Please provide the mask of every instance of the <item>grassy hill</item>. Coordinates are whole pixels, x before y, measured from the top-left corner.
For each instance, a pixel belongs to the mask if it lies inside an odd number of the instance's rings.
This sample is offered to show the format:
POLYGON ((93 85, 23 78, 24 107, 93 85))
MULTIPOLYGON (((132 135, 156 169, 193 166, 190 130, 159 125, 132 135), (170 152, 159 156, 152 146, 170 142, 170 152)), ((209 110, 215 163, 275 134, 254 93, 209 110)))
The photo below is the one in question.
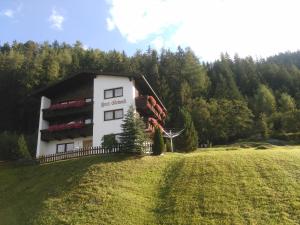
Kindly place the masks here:
POLYGON ((138 224, 254 224, 299 224, 300 220, 300 147, 276 147, 266 150, 251 148, 239 150, 235 147, 208 150, 187 154, 167 154, 163 156, 130 157, 125 155, 116 155, 97 157, 91 157, 43 165, 26 166, 0 165, 0 225, 11 225, 34 224, 38 225, 61 224, 138 224))

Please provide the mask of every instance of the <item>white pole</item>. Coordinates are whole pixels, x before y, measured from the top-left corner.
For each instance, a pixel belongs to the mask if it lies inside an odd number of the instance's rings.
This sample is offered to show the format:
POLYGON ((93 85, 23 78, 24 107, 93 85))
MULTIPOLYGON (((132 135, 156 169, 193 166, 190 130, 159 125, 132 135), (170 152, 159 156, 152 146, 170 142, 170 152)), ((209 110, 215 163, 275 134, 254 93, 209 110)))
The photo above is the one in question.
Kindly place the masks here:
POLYGON ((164 136, 170 139, 171 149, 171 151, 174 152, 173 145, 173 138, 174 138, 181 134, 184 129, 182 129, 182 130, 174 134, 173 135, 171 129, 169 133, 167 133, 164 129, 163 132, 164 132, 166 136, 164 136))

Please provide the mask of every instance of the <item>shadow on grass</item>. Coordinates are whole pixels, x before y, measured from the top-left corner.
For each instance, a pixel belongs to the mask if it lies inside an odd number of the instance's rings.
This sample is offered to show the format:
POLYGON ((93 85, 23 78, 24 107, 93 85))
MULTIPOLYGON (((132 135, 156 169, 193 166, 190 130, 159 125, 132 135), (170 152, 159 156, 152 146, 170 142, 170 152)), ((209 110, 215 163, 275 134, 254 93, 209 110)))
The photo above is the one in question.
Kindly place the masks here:
POLYGON ((173 221, 169 219, 175 214, 176 200, 176 193, 175 195, 176 190, 174 190, 176 187, 176 181, 181 172, 184 165, 184 159, 179 159, 175 161, 172 161, 170 166, 167 169, 163 176, 165 180, 163 185, 164 186, 160 187, 158 198, 159 198, 158 203, 155 209, 154 210, 158 223, 159 224, 173 224, 167 222, 173 221))
MULTIPOLYGON (((44 204, 47 199, 57 197, 69 191, 78 185, 81 179, 91 166, 101 163, 120 162, 126 160, 134 160, 140 157, 123 154, 114 154, 116 155, 95 156, 63 161, 40 165, 31 165, 23 166, 14 164, 10 164, 1 168, 0 169, 0 211, 1 225, 27 225, 34 224, 35 219, 44 208, 44 204)), ((57 221, 57 224, 63 224, 63 221, 57 221)))

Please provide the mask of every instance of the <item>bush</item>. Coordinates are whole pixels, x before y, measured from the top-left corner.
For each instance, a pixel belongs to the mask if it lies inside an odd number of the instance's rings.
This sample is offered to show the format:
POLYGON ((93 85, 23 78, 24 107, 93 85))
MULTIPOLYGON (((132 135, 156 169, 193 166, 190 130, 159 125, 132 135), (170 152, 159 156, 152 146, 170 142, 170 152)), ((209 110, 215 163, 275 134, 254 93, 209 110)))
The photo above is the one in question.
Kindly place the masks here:
POLYGON ((153 151, 153 155, 158 155, 162 154, 165 150, 165 146, 162 134, 160 129, 159 128, 155 128, 155 131, 153 139, 153 145, 152 147, 153 151))
POLYGON ((102 139, 102 147, 106 148, 111 149, 117 145, 119 143, 116 140, 115 135, 113 134, 107 134, 109 135, 104 135, 102 139))
POLYGON ((168 152, 172 152, 171 143, 169 139, 168 138, 165 142, 165 150, 168 152))

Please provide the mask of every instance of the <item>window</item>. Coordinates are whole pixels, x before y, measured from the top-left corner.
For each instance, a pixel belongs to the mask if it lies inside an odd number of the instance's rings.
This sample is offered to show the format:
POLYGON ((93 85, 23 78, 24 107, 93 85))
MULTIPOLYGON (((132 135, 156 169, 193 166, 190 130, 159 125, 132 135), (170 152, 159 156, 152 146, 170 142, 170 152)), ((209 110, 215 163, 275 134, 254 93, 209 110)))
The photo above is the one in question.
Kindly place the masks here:
POLYGON ((70 151, 74 150, 74 143, 67 143, 66 146, 66 151, 70 151))
POLYGON ((123 117, 123 109, 118 109, 120 110, 116 110, 114 113, 115 115, 115 119, 122 119, 123 117))
POLYGON ((122 97, 123 95, 123 87, 119 87, 119 88, 110 89, 104 90, 104 99, 106 99, 118 97, 122 97))
POLYGON ((115 120, 124 118, 123 117, 123 109, 116 109, 118 110, 105 111, 104 114, 104 121, 115 120))
POLYGON ((115 97, 113 95, 113 89, 109 90, 105 90, 104 93, 104 98, 106 99, 115 97))
POLYGON ((113 111, 105 111, 104 114, 104 119, 105 121, 109 120, 113 120, 113 113, 114 115, 113 111))
POLYGON ((65 144, 57 144, 57 153, 61 153, 65 152, 65 144))
POLYGON ((114 89, 115 98, 116 97, 122 97, 123 95, 123 88, 118 88, 114 89))
POLYGON ((69 143, 57 144, 56 154, 57 153, 63 153, 67 151, 71 151, 74 150, 74 143, 72 142, 73 143, 69 143))

